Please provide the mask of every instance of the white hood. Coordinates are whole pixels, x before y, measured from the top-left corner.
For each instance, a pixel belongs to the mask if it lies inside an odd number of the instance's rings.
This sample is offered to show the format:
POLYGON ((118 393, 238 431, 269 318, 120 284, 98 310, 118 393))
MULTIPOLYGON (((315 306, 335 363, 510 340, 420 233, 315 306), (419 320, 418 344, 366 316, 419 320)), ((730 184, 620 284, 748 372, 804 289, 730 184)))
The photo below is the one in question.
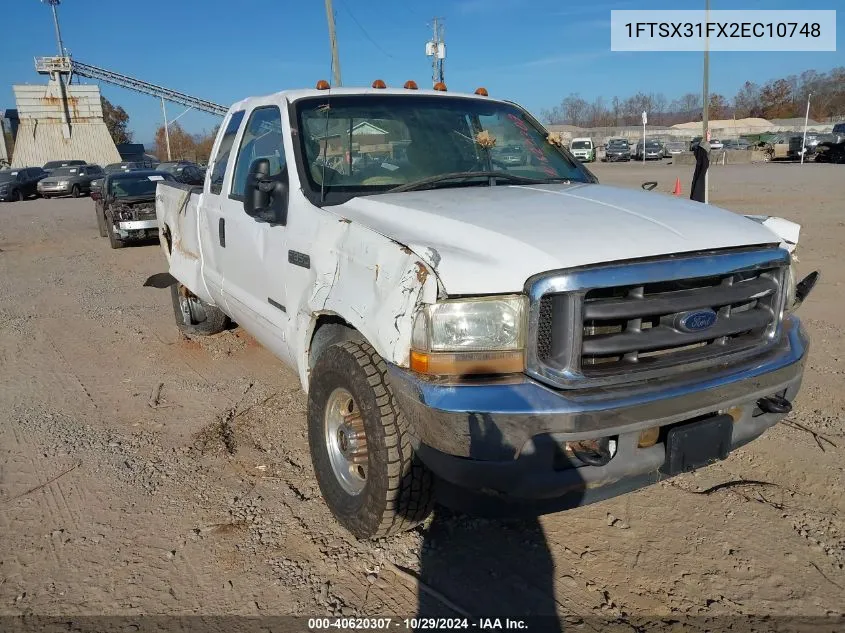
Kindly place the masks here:
POLYGON ((455 188, 359 197, 330 209, 410 248, 435 269, 447 293, 454 295, 519 292, 530 276, 545 271, 638 258, 713 249, 779 243, 780 239, 768 228, 741 215, 712 206, 644 191, 590 184, 513 186, 455 188))

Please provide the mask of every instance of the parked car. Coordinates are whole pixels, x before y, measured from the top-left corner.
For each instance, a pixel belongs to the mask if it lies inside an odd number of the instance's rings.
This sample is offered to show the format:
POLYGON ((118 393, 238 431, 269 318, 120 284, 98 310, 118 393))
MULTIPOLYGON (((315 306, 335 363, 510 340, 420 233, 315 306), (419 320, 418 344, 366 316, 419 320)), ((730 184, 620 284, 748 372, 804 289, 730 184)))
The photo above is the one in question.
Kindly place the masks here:
POLYGON ((133 170, 108 174, 104 177, 100 192, 95 196, 95 213, 100 236, 109 238, 112 249, 122 248, 127 242, 153 238, 158 234, 158 225, 156 221, 155 203, 156 187, 159 182, 177 182, 170 173, 152 170, 133 170))
POLYGON ((41 167, 21 167, 23 168, 5 169, 0 172, 0 201, 22 201, 30 197, 38 195, 37 186, 40 180, 48 176, 41 167))
POLYGON ((574 157, 583 162, 594 162, 596 157, 595 146, 591 138, 574 138, 570 144, 570 151, 574 157))
POLYGON ((631 151, 629 141, 625 138, 612 138, 608 140, 605 149, 605 161, 608 162, 624 161, 626 162, 631 160, 631 151))
POLYGON ((104 167, 104 171, 106 174, 117 173, 133 170, 148 169, 152 169, 144 164, 145 163, 134 161, 121 161, 121 162, 109 164, 104 167))
POLYGON ((638 160, 660 160, 662 159, 664 150, 659 141, 646 139, 644 146, 642 140, 638 141, 635 151, 635 158, 638 160))
POLYGON ((713 138, 711 138, 710 145, 711 151, 716 151, 724 149, 724 145, 721 140, 713 138))
POLYGON ((197 185, 202 185, 205 178, 205 171, 196 164, 188 161, 161 162, 156 169, 159 171, 170 173, 176 181, 186 184, 197 185))
POLYGON ((815 156, 814 160, 817 162, 845 164, 845 128, 843 128, 841 133, 830 134, 828 139, 823 140, 817 144, 815 156))
POLYGON ((525 164, 527 160, 527 154, 524 148, 519 145, 512 144, 499 147, 495 147, 492 153, 494 160, 507 167, 514 166, 520 166, 525 164))
POLYGON ((803 152, 805 161, 813 159, 816 153, 816 148, 819 143, 831 140, 827 135, 814 132, 807 134, 805 139, 803 134, 792 136, 789 140, 788 153, 788 157, 796 160, 800 158, 803 152))
POLYGON ((746 139, 742 138, 736 139, 727 139, 723 141, 723 149, 728 150, 750 150, 755 146, 746 139))
POLYGON ((687 150, 687 144, 682 141, 667 141, 663 146, 663 156, 666 158, 670 158, 675 155, 683 153, 687 150))
POLYGON ((67 195, 76 198, 85 193, 90 193, 92 180, 105 174, 99 165, 84 165, 55 168, 47 177, 38 182, 37 188, 38 194, 45 198, 67 195))
POLYGON ((43 165, 43 169, 48 175, 55 169, 63 167, 75 166, 84 165, 88 163, 84 160, 63 160, 49 161, 43 165))
MULTIPOLYGON (((169 273, 148 281, 169 286, 177 326, 188 335, 216 334, 232 319, 296 371, 307 394, 307 426, 314 472, 325 501, 339 522, 360 538, 383 537, 419 524, 431 511, 436 494, 448 494, 451 504, 503 510, 512 502, 523 511, 564 509, 609 498, 724 458, 784 418, 799 389, 809 343, 794 311, 815 284, 816 274, 797 284, 790 254, 798 240, 798 225, 779 218, 751 217, 673 197, 603 186, 585 166, 548 138, 549 132, 517 104, 477 95, 345 88, 343 94, 301 89, 238 101, 223 118, 205 188, 160 181, 155 196, 161 247, 169 273), (371 111, 381 130, 378 145, 409 137, 408 164, 367 180, 315 166, 326 129, 344 131, 371 111), (532 160, 521 170, 476 171, 483 148, 461 143, 493 119, 500 137, 521 136, 532 160)), ((335 151, 352 151, 352 134, 340 133, 335 151)))

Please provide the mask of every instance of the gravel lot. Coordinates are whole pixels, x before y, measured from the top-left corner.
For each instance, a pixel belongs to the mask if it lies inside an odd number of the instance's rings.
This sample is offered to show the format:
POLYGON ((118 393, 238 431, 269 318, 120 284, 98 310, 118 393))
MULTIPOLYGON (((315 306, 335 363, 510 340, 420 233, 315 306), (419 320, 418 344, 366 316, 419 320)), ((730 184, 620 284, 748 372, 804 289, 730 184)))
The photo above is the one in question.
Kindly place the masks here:
MULTIPOLYGON (((717 465, 614 500, 530 521, 481 520, 439 511, 427 525, 386 542, 357 542, 337 526, 322 502, 310 467, 305 428, 305 400, 295 375, 238 328, 208 339, 185 340, 176 331, 168 292, 142 286, 147 276, 163 270, 164 260, 156 243, 113 251, 97 231, 90 199, 36 200, 0 206, 0 614, 133 614, 456 615, 551 615, 593 631, 597 616, 616 619, 627 630, 645 618, 651 629, 670 629, 679 619, 702 631, 723 615, 748 624, 752 616, 835 616, 830 625, 845 626, 845 460, 845 362, 845 270, 843 266, 845 174, 842 166, 764 164, 713 168, 711 202, 739 212, 776 214, 802 223, 799 271, 822 270, 822 280, 801 313, 814 341, 802 393, 790 418, 717 465), (711 489, 718 484, 739 480, 764 482, 711 489)), ((658 192, 670 192, 679 176, 687 196, 693 168, 659 164, 591 165, 603 182, 637 188, 642 181, 658 180, 658 192)))

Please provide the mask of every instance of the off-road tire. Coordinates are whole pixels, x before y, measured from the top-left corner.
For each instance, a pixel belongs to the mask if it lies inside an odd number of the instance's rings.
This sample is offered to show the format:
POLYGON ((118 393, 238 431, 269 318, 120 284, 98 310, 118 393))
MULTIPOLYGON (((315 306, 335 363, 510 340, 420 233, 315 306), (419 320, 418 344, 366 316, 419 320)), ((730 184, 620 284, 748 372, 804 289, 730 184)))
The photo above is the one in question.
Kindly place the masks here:
POLYGON ((197 297, 193 297, 193 300, 200 304, 204 312, 204 319, 195 322, 187 323, 181 309, 180 294, 185 287, 177 282, 170 287, 175 318, 177 326, 182 333, 189 335, 201 335, 205 336, 217 334, 225 330, 231 323, 229 317, 218 308, 208 304, 197 297))
POLYGON ((80 195, 80 189, 78 185, 73 185, 71 192, 71 196, 74 198, 78 198, 80 195))
POLYGON ((113 223, 106 218, 105 217, 104 221, 111 248, 116 249, 122 248, 125 246, 125 242, 119 238, 115 230, 113 223))
POLYGON ((338 522, 358 538, 382 538, 410 529, 424 521, 434 506, 434 483, 432 474, 416 456, 411 446, 408 424, 398 407, 387 378, 387 365, 370 344, 363 342, 347 341, 328 347, 319 357, 311 374, 308 403, 308 427, 311 456, 317 480, 326 503, 338 522), (352 396, 363 419, 368 455, 366 484, 358 495, 349 494, 341 486, 331 466, 324 430, 325 409, 330 396, 338 388, 346 389, 352 396))

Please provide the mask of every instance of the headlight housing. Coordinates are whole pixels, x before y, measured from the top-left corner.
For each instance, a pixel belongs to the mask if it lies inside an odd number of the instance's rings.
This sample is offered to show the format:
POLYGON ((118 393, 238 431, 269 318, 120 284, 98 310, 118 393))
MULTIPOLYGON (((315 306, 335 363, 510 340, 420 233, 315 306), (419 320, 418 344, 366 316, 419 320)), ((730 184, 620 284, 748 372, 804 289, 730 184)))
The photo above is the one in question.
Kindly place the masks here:
POLYGON ((70 183, 67 181, 60 181, 56 183, 58 184, 57 185, 61 187, 65 187, 70 183))
POLYGON ((464 299, 448 300, 425 306, 416 314, 412 336, 411 369, 420 373, 436 375, 504 374, 523 371, 527 307, 527 298, 522 294, 464 299))
POLYGON ((796 299, 797 272, 794 258, 790 264, 785 276, 785 289, 784 314, 790 314, 795 307, 796 299))

